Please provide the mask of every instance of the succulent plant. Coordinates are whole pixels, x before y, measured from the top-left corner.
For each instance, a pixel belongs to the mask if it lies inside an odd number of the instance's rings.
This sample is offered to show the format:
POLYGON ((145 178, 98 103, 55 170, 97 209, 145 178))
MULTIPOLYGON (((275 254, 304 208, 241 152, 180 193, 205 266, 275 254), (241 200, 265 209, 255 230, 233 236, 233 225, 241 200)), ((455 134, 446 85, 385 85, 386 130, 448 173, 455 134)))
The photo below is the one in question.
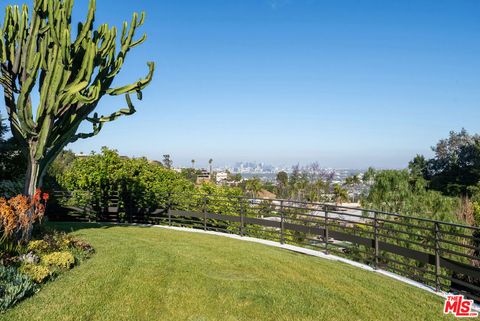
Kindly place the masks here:
POLYGON ((134 40, 137 29, 144 23, 145 14, 134 13, 130 25, 125 21, 122 27, 120 37, 117 42, 117 28, 101 23, 95 30, 94 23, 96 0, 90 0, 88 12, 85 22, 79 23, 75 38, 72 30, 71 19, 74 0, 34 0, 31 16, 27 5, 19 6, 7 6, 3 25, 0 28, 0 84, 4 90, 5 102, 12 133, 21 144, 28 161, 28 166, 25 193, 32 196, 37 187, 41 187, 43 177, 48 166, 64 148, 67 144, 77 140, 91 137, 99 133, 104 123, 112 121, 123 115, 130 115, 136 112, 129 94, 136 93, 139 100, 143 97, 141 91, 151 82, 154 71, 154 62, 148 62, 149 72, 146 77, 126 86, 112 87, 112 83, 120 71, 130 50, 144 42, 147 35, 141 36, 138 40, 134 40), (125 95, 127 106, 110 115, 100 116, 94 112, 101 98, 106 95, 114 96, 125 95), (77 133, 79 126, 84 121, 90 122, 94 129, 89 133, 77 133), (39 102, 34 111, 32 95, 33 90, 38 90, 39 102))

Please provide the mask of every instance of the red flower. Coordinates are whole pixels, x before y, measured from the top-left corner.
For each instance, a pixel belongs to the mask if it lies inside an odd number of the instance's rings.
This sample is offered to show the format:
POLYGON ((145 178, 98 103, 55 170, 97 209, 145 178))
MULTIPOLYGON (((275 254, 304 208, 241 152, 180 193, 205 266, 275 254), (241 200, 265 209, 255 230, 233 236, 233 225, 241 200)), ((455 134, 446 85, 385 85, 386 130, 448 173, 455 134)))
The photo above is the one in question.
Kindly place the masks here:
POLYGON ((41 195, 41 191, 38 187, 35 192, 34 197, 33 197, 35 201, 40 201, 41 195))
POLYGON ((45 202, 48 201, 49 197, 49 194, 47 193, 43 193, 43 196, 42 197, 45 202))

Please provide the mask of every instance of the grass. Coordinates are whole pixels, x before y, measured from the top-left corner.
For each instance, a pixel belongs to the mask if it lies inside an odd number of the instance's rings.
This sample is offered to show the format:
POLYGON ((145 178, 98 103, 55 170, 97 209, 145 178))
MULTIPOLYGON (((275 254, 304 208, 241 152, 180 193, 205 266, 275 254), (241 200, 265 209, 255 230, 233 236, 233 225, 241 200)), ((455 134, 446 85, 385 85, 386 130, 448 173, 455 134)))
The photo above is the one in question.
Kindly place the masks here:
POLYGON ((440 320, 444 318, 442 314, 442 298, 383 276, 356 268, 342 263, 329 261, 259 244, 240 241, 223 237, 145 227, 105 226, 94 224, 58 224, 61 229, 73 229, 73 233, 89 241, 96 249, 97 253, 90 259, 53 282, 47 284, 34 296, 24 301, 5 314, 0 316, 0 320, 143 320, 184 320, 195 321, 218 320, 346 320, 350 321, 363 320, 440 320))

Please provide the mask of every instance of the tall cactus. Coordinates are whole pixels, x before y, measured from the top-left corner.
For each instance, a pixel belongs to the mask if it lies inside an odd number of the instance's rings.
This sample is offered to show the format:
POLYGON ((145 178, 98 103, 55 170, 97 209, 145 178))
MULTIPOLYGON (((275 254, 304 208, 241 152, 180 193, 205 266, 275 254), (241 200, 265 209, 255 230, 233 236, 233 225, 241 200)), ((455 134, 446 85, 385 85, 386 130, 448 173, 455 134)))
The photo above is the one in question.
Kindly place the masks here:
POLYGON ((136 112, 129 95, 136 92, 138 99, 142 98, 141 91, 151 82, 154 72, 154 62, 148 62, 149 72, 146 78, 122 87, 112 87, 112 82, 121 69, 129 50, 145 41, 146 34, 134 41, 136 31, 144 22, 144 13, 134 13, 130 25, 124 22, 119 41, 117 41, 117 28, 102 24, 94 30, 94 21, 96 1, 90 0, 86 22, 79 23, 76 37, 72 37, 71 17, 74 0, 34 0, 32 13, 29 17, 28 6, 7 6, 4 22, 0 29, 0 83, 4 89, 5 103, 13 135, 20 142, 28 160, 28 167, 25 188, 25 194, 33 195, 35 188, 40 187, 47 168, 68 143, 93 136, 99 133, 104 123, 112 121, 123 115, 130 115, 136 112), (127 106, 108 116, 100 116, 94 111, 103 95, 125 95, 127 106), (82 121, 89 121, 94 128, 91 133, 76 133, 82 121), (32 93, 35 89, 39 92, 39 102, 34 114, 32 107, 32 93))

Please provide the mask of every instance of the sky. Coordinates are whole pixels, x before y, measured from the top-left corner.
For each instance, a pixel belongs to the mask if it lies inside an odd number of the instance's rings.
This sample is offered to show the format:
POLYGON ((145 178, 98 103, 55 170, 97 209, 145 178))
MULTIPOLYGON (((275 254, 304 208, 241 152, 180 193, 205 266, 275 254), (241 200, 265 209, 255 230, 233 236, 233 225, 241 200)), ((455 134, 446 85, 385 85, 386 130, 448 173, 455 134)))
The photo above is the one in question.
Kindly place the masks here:
MULTIPOLYGON (((275 165, 318 162, 321 166, 343 168, 402 168, 418 153, 432 156, 430 147, 453 130, 465 128, 472 133, 480 133, 480 1, 474 0, 244 0, 146 0, 140 1, 98 0, 96 21, 117 25, 130 18, 133 11, 147 11, 146 22, 140 31, 148 34, 147 42, 131 51, 124 68, 114 83, 120 85, 135 81, 147 73, 146 61, 156 62, 156 76, 144 93, 144 99, 136 104, 137 113, 106 125, 98 136, 67 146, 73 151, 87 153, 107 145, 126 155, 161 160, 163 154, 170 154, 176 166, 188 165, 193 158, 202 167, 212 157, 216 166, 240 161, 261 161, 275 165)), ((97 110, 101 114, 108 114, 124 106, 123 99, 104 97, 97 110)), ((86 12, 86 1, 77 1, 75 6, 77 20, 86 12)))

